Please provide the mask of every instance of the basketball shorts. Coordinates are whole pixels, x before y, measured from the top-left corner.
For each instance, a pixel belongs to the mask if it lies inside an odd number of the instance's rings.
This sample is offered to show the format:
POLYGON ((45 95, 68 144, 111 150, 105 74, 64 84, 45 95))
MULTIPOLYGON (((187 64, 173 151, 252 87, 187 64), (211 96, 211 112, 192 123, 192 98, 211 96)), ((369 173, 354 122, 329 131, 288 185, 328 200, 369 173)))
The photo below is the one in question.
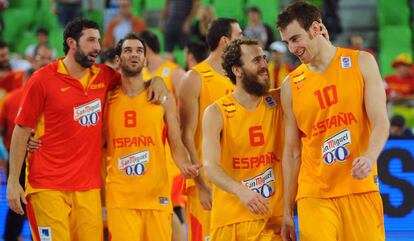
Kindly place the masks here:
POLYGON ((323 199, 319 198, 303 198, 298 200, 297 204, 298 208, 299 228, 300 241, 317 241, 321 240, 328 241, 385 241, 385 236, 383 214, 383 208, 380 194, 377 192, 368 192, 370 193, 354 194, 340 197, 323 199))
POLYGON ((26 207, 29 221, 32 232, 33 240, 38 241, 48 241, 52 240, 67 241, 75 240, 80 241, 103 241, 103 236, 102 215, 100 189, 95 189, 86 191, 66 191, 44 190, 30 194, 27 196, 28 203, 26 207))
POLYGON ((220 241, 224 240, 229 241, 282 241, 280 234, 282 217, 274 217, 269 219, 263 220, 259 220, 243 222, 233 224, 220 227, 212 230, 211 233, 211 237, 210 241, 220 241))
POLYGON ((154 210, 114 208, 107 209, 107 215, 109 236, 111 241, 148 241, 152 240, 157 241, 171 241, 172 237, 172 217, 171 213, 163 211, 154 210))
POLYGON ((201 204, 199 198, 198 194, 198 190, 195 186, 187 189, 188 198, 187 205, 187 216, 189 241, 204 241, 209 240, 210 220, 211 212, 204 209, 201 204))

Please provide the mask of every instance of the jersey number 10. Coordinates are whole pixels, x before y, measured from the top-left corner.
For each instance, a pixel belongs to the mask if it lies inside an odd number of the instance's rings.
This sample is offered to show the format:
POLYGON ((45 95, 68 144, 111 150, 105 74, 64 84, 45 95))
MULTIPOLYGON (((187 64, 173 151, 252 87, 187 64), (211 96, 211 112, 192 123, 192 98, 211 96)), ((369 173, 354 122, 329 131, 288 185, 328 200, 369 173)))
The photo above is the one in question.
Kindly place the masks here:
POLYGON ((338 101, 338 99, 336 87, 335 85, 330 85, 325 87, 321 90, 318 90, 314 92, 315 95, 318 99, 321 109, 324 109, 333 105, 337 103, 338 101))

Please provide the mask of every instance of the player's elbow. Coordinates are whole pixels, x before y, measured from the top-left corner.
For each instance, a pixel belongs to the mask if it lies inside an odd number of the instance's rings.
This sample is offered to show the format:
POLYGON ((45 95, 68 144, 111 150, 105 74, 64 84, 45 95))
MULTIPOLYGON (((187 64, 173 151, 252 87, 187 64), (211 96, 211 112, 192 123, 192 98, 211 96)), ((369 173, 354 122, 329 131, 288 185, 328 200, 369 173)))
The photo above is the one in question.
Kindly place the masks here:
POLYGON ((211 180, 213 179, 214 168, 214 164, 210 161, 208 160, 204 160, 203 163, 203 167, 205 171, 205 173, 208 179, 211 180))

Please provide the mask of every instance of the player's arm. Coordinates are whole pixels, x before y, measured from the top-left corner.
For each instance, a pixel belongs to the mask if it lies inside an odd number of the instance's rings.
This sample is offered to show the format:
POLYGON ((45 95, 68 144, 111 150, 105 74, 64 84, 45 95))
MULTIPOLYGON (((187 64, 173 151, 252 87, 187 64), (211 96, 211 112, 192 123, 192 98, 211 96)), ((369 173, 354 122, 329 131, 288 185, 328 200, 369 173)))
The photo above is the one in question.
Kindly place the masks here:
POLYGON ((9 171, 9 176, 7 184, 7 198, 9 205, 12 210, 17 213, 23 215, 24 213, 20 200, 24 203, 27 203, 24 195, 24 191, 22 187, 19 182, 19 179, 23 163, 26 153, 27 142, 31 133, 31 128, 21 127, 23 126, 16 125, 13 132, 12 137, 10 150, 9 171))
POLYGON ((148 88, 148 101, 153 102, 151 103, 159 104, 165 101, 167 99, 165 99, 169 92, 162 78, 157 76, 146 81, 146 85, 148 88))
MULTIPOLYGON (((179 110, 182 133, 182 140, 190 155, 190 159, 193 164, 199 164, 199 160, 194 138, 198 123, 199 107, 199 99, 201 87, 201 78, 194 70, 190 70, 190 71, 186 73, 181 81, 181 84, 178 92, 179 110)), ((200 188, 203 188, 207 187, 201 175, 195 178, 196 185, 200 188)))
POLYGON ((293 210, 297 191, 299 170, 301 162, 301 147, 299 135, 299 131, 293 111, 292 106, 292 102, 291 83, 287 78, 283 83, 281 91, 281 99, 284 115, 285 140, 282 160, 282 164, 284 187, 284 212, 281 234, 283 241, 287 241, 296 240, 293 216, 293 210))
POLYGON ((378 66, 373 56, 367 52, 360 51, 359 56, 359 66, 364 82, 364 103, 370 124, 371 128, 371 133, 369 137, 369 144, 364 156, 358 157, 354 160, 352 170, 352 175, 354 178, 361 179, 366 178, 373 169, 373 164, 376 163, 377 159, 381 152, 389 136, 389 128, 390 126, 387 114, 386 103, 386 97, 384 88, 378 66))
POLYGON ((171 151, 176 164, 180 169, 182 174, 187 178, 193 178, 197 176, 200 165, 191 163, 189 156, 185 147, 181 139, 180 127, 179 126, 177 113, 176 106, 172 93, 168 93, 166 102, 163 105, 165 111, 164 118, 167 124, 168 128, 168 132, 167 136, 171 151))
POLYGON ((171 76, 171 79, 173 86, 175 96, 177 96, 177 93, 180 87, 181 79, 182 81, 184 74, 185 76, 185 71, 180 67, 178 67, 174 69, 171 76))
POLYGON ((216 104, 212 104, 205 110, 203 120, 203 162, 206 172, 207 177, 218 187, 223 190, 239 197, 246 207, 252 212, 256 214, 264 214, 268 213, 270 209, 268 204, 264 198, 258 193, 249 189, 228 175, 222 167, 220 162, 221 156, 220 136, 223 126, 223 120, 219 109, 216 104))

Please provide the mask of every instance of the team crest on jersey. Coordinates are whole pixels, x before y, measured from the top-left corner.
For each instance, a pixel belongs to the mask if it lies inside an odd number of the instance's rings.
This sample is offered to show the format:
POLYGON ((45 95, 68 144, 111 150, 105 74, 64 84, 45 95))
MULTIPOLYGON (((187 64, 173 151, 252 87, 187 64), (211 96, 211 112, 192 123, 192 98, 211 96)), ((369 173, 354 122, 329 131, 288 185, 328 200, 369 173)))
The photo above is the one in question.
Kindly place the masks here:
POLYGON ((265 102, 267 107, 269 108, 273 108, 277 106, 277 102, 276 101, 273 97, 274 96, 268 95, 264 97, 265 102))
POLYGON ((267 170, 260 174, 250 179, 244 180, 242 182, 243 185, 251 190, 256 192, 260 194, 265 198, 269 198, 270 197, 274 194, 275 190, 274 186, 275 180, 275 179, 272 166, 271 168, 270 166, 267 170))
POLYGON ((305 73, 302 70, 302 72, 298 74, 293 76, 292 79, 293 79, 293 83, 296 87, 298 91, 300 89, 304 86, 304 82, 306 79, 305 73))
POLYGON ((233 117, 236 111, 236 107, 235 107, 234 103, 227 103, 229 104, 223 103, 225 114, 226 112, 226 117, 229 118, 233 117))
POLYGON ((166 77, 170 74, 171 69, 169 68, 164 68, 162 72, 161 77, 165 78, 166 77))
POLYGON ((351 135, 349 129, 347 129, 342 131, 327 139, 322 147, 322 155, 323 161, 327 164, 332 164, 337 161, 341 161, 340 162, 344 161, 349 157, 350 153, 346 146, 350 144, 351 144, 351 135))
POLYGON ((52 241, 52 234, 51 227, 38 227, 38 229, 40 241, 52 241))
POLYGON ((83 105, 76 107, 74 107, 74 120, 78 122, 79 122, 79 124, 83 126, 87 126, 87 127, 96 125, 99 120, 99 115, 98 113, 102 111, 101 101, 100 99, 96 99, 92 101, 83 105))
POLYGON ((348 57, 341 56, 341 67, 344 69, 353 67, 352 66, 351 57, 346 56, 348 57))
POLYGON ((146 170, 145 163, 146 163, 150 161, 150 155, 148 150, 144 150, 144 151, 135 152, 135 153, 122 157, 118 159, 118 169, 123 172, 128 176, 140 176, 144 175, 146 170))

